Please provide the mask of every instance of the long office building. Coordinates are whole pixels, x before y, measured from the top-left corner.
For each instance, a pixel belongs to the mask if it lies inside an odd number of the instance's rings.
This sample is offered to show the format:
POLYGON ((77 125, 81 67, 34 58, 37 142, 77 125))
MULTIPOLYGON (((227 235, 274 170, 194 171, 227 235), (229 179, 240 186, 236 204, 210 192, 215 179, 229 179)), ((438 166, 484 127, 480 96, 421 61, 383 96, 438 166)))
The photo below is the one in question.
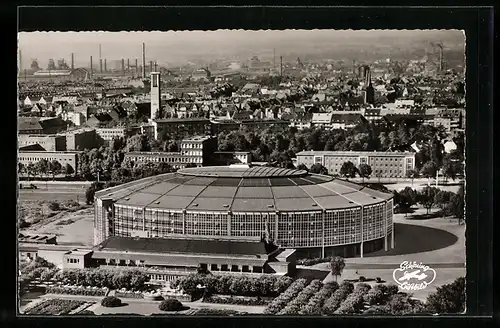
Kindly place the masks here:
POLYGON ((352 162, 357 168, 362 164, 368 164, 372 169, 372 176, 377 176, 383 178, 402 178, 407 176, 407 171, 415 169, 415 153, 409 152, 388 152, 348 151, 302 151, 297 154, 297 165, 303 164, 309 168, 313 165, 318 163, 322 165, 327 169, 329 174, 335 175, 339 175, 343 163, 348 162, 352 162))

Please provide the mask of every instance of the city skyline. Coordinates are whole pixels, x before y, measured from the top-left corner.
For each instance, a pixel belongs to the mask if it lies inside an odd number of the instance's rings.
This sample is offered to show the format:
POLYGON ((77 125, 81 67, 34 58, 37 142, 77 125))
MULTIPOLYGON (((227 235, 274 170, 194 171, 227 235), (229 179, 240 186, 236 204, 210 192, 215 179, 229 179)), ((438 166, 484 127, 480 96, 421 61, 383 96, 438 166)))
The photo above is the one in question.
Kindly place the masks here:
POLYGON ((36 59, 41 67, 45 67, 50 58, 56 60, 64 58, 68 63, 73 52, 76 66, 88 67, 90 55, 94 57, 94 63, 98 64, 100 46, 102 58, 111 61, 126 58, 132 59, 141 58, 142 43, 146 43, 146 61, 153 60, 166 66, 187 64, 191 61, 244 60, 254 55, 268 59, 275 55, 283 55, 285 60, 295 59, 297 56, 341 60, 355 52, 359 58, 365 58, 371 54, 383 57, 400 56, 417 59, 428 52, 433 52, 432 43, 443 43, 448 50, 454 52, 453 57, 460 55, 461 49, 465 49, 465 36, 461 30, 294 30, 272 31, 219 30, 215 31, 126 32, 19 32, 18 37, 18 46, 22 53, 22 67, 29 67, 32 59, 36 59))

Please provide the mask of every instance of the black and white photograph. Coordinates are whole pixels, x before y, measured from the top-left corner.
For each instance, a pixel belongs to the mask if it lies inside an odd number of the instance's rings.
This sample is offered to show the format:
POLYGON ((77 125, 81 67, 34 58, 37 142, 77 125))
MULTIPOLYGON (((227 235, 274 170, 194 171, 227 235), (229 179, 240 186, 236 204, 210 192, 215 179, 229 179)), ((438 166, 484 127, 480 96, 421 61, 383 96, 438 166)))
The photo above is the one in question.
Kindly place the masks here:
POLYGON ((18 32, 17 114, 18 224, 18 314, 24 316, 298 316, 466 314, 465 159, 466 139, 466 33, 461 30, 270 30, 247 30, 18 32))

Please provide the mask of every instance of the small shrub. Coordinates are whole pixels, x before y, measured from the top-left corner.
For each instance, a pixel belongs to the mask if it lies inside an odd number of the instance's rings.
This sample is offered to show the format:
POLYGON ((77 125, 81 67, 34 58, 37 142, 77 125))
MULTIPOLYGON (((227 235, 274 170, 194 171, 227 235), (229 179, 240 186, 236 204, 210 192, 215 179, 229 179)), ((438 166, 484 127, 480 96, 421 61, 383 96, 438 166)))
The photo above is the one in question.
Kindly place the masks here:
POLYGON ((162 311, 179 311, 183 309, 183 306, 181 302, 176 299, 171 298, 165 300, 160 303, 159 308, 162 311))
POLYGON ((48 204, 48 208, 52 211, 59 211, 60 209, 60 204, 57 202, 51 202, 48 204))
POLYGON ((101 302, 101 305, 105 307, 118 307, 122 305, 122 301, 118 298, 113 296, 107 296, 106 298, 105 296, 101 302))
POLYGON ((377 283, 382 283, 382 279, 380 277, 376 277, 376 279, 375 279, 377 283))
POLYGON ((366 281, 366 277, 362 276, 360 276, 358 280, 360 281, 358 282, 365 282, 366 281))

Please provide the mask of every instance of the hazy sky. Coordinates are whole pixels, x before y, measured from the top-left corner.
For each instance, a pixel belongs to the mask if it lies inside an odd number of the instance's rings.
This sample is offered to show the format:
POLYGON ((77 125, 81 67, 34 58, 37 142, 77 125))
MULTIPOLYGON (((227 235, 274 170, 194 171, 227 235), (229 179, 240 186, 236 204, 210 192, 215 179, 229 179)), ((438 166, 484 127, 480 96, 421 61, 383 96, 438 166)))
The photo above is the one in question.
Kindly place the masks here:
POLYGON ((451 44, 464 43, 464 37, 461 31, 449 31, 439 30, 417 31, 377 30, 373 31, 331 30, 301 30, 267 31, 221 30, 215 31, 128 32, 24 32, 18 33, 19 47, 22 51, 23 65, 29 65, 33 58, 37 58, 41 66, 45 67, 49 58, 64 58, 69 62, 71 52, 75 54, 75 63, 79 65, 88 62, 91 55, 98 61, 99 49, 101 43, 102 57, 111 60, 117 60, 122 58, 141 59, 142 42, 146 43, 146 59, 162 62, 175 61, 186 59, 191 55, 198 55, 206 54, 212 56, 234 52, 234 55, 244 53, 249 56, 254 53, 272 52, 275 47, 276 52, 291 51, 302 51, 307 52, 307 48, 320 48, 335 45, 335 47, 356 44, 363 44, 369 49, 370 43, 401 42, 410 44, 414 38, 438 42, 442 40, 451 44))

